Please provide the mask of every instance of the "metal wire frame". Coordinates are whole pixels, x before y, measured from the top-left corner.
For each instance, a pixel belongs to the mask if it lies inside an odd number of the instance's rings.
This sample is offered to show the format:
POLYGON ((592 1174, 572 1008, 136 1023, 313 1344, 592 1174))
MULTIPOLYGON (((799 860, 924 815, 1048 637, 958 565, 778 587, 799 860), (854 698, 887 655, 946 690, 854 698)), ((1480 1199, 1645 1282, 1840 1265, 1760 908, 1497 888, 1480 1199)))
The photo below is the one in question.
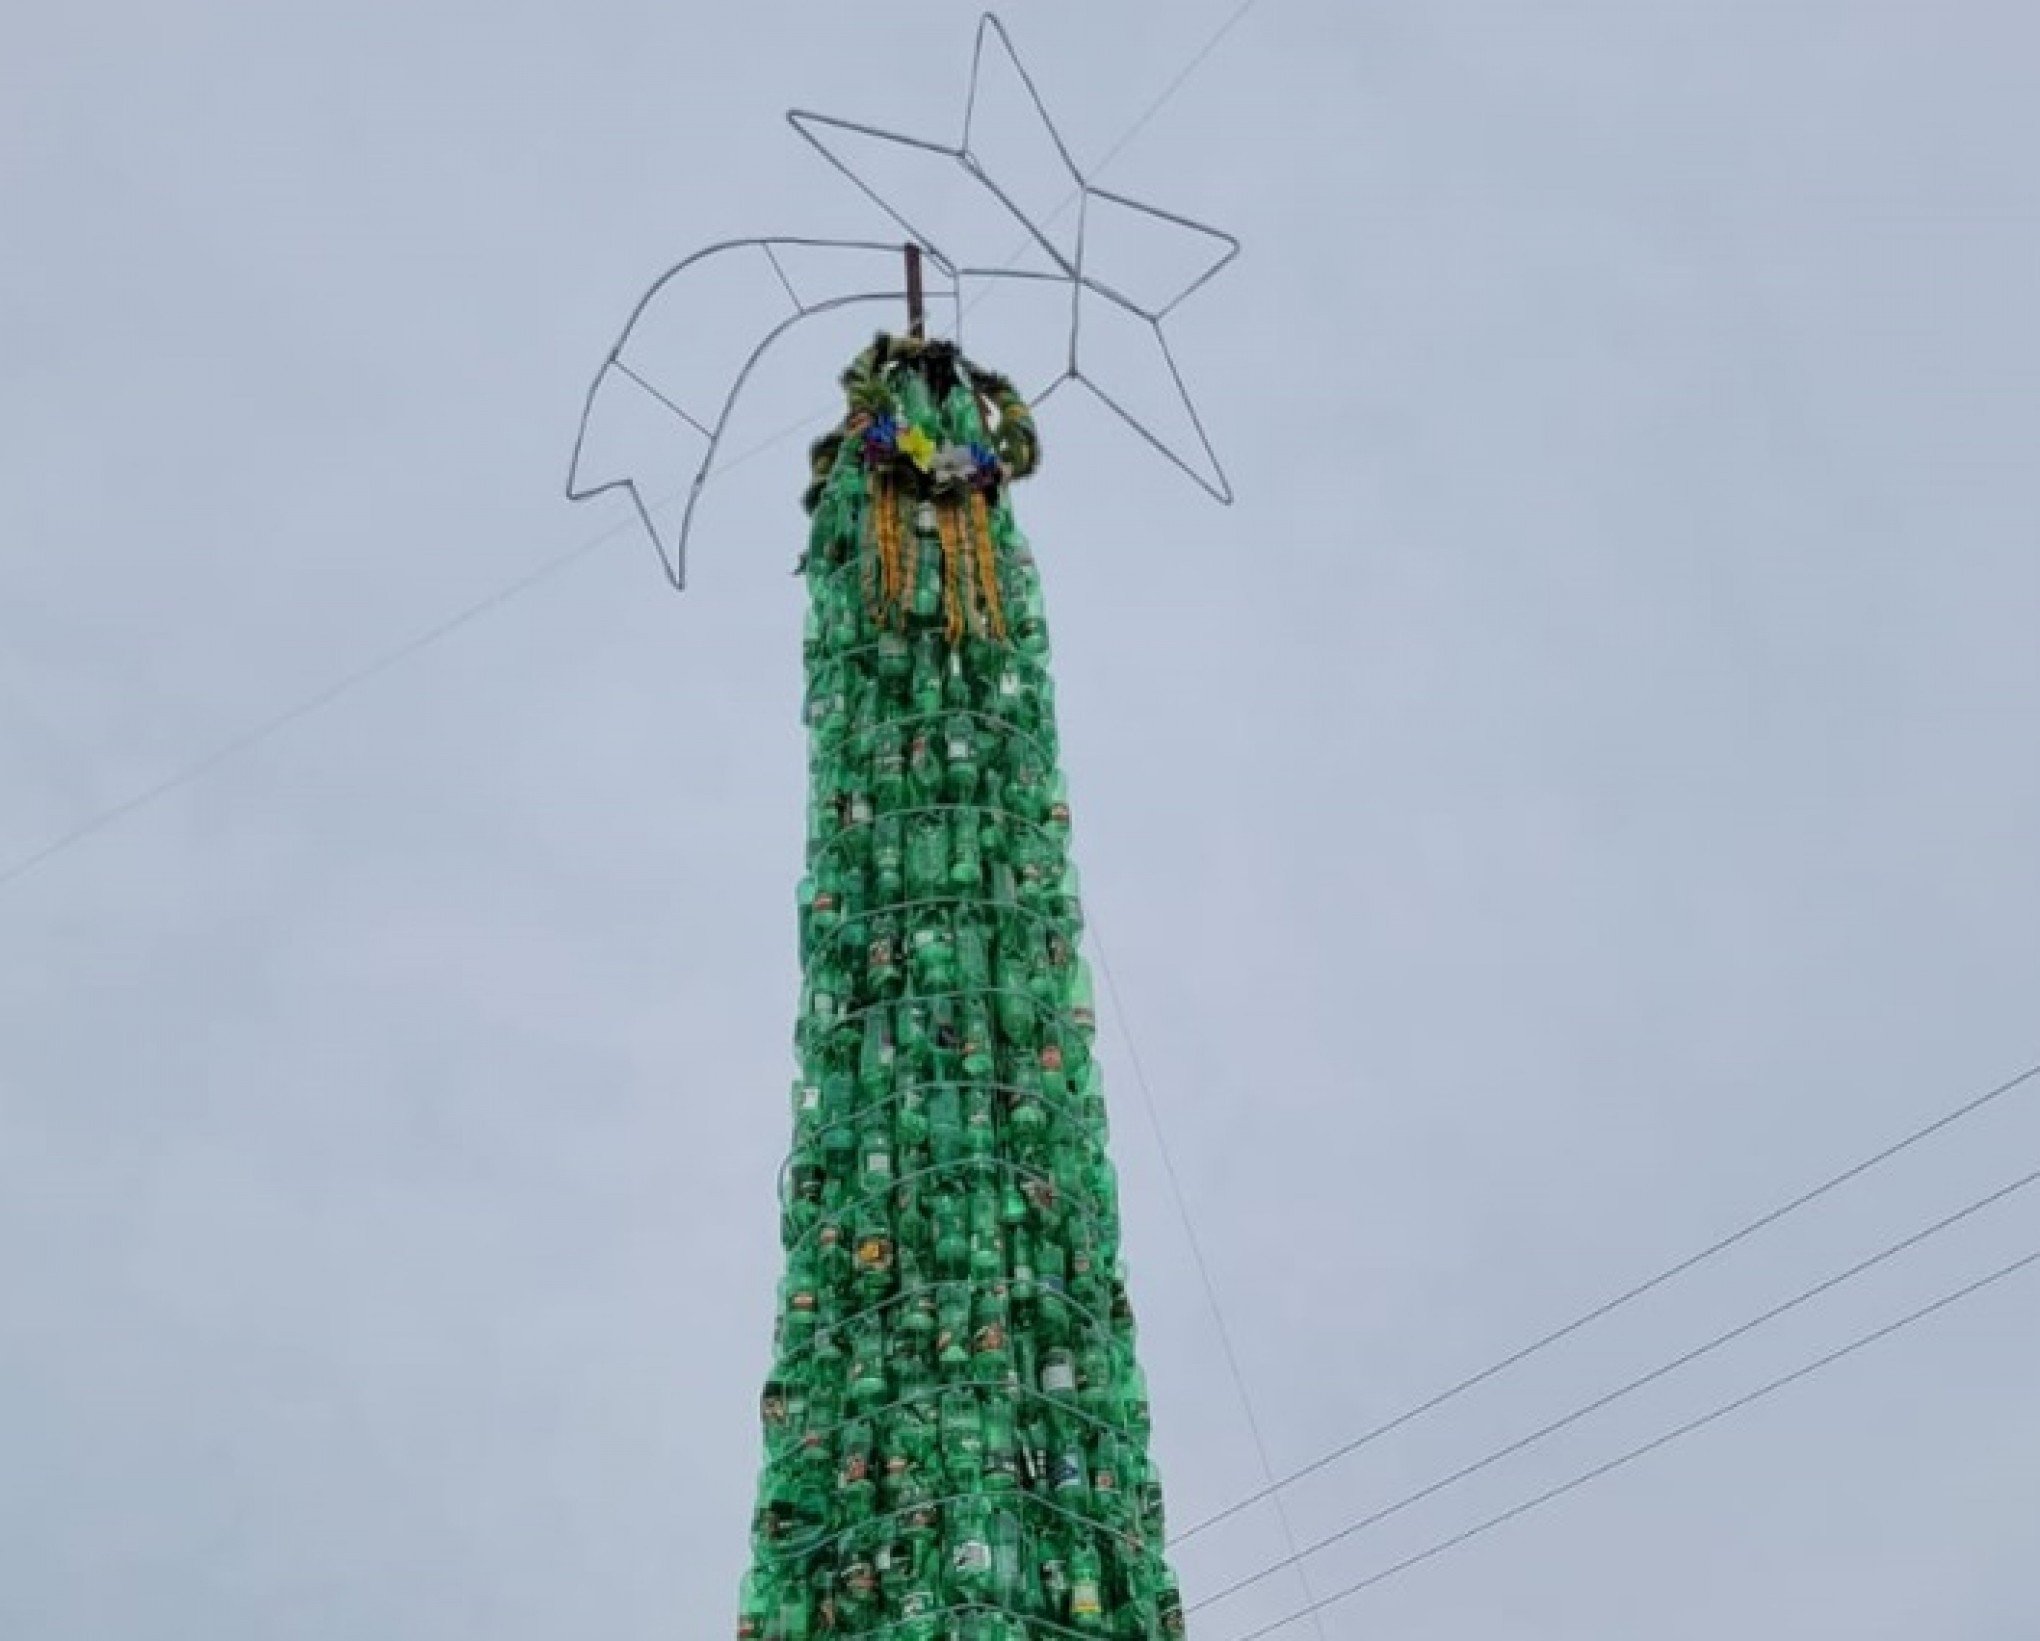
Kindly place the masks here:
MULTIPOLYGON (((873 1527, 888 1526, 921 1511, 938 1511, 950 1504, 972 1500, 989 1500, 994 1511, 1023 1501, 1075 1522, 1091 1532, 1106 1534, 1135 1550, 1167 1529, 1158 1512, 1149 1508, 1139 1489, 1126 1489, 1122 1494, 1132 1525, 1131 1533, 1057 1502, 1037 1489, 1017 1486, 1009 1491, 946 1495, 889 1507, 862 1522, 810 1542, 762 1552, 775 1567, 812 1563, 830 1552, 837 1552, 873 1527)), ((919 1402, 936 1400, 958 1389, 995 1392, 1018 1402, 1031 1400, 1128 1441, 1135 1440, 1127 1430, 1062 1403, 1044 1393, 1023 1387, 965 1385, 945 1386, 912 1393, 889 1403, 845 1419, 817 1434, 827 1434, 919 1402)), ((779 1458, 768 1457, 763 1473, 773 1475, 779 1458)), ((1151 1479, 1159 1472, 1151 1459, 1146 1463, 1151 1479)))
POLYGON ((914 1617, 897 1619, 856 1633, 856 1641, 874 1641, 911 1627, 938 1623, 936 1633, 947 1636, 962 1634, 961 1628, 938 1621, 975 1614, 1016 1621, 1030 1632, 1043 1632, 1073 1641, 1098 1641, 1097 1632, 1078 1630, 1041 1616, 1016 1614, 995 1604, 981 1601, 968 1601, 933 1607, 914 1617))
MULTIPOLYGON (((1029 1096, 1037 1101, 1046 1111, 1076 1125, 1103 1122, 1103 1117, 1086 1115, 1064 1101, 994 1076, 988 1077, 949 1077, 909 1078, 881 1097, 857 1102, 853 1108, 820 1127, 831 1128, 860 1121, 898 1105, 908 1094, 925 1094, 950 1088, 962 1093, 981 1092, 993 1095, 1029 1096)), ((794 1157, 791 1150, 782 1161, 777 1185, 781 1210, 790 1212, 793 1199, 787 1191, 794 1157)), ((1055 1012, 1030 1000, 1030 1004, 1043 1014, 1055 1012)), ((1102 1141, 1091 1141, 1091 1150, 1102 1150, 1102 1141)), ((822 1218, 836 1217, 824 1212, 822 1218)))
MULTIPOLYGON (((881 917, 902 917, 907 913, 943 908, 982 907, 999 914, 1009 911, 1018 917, 1031 918, 1048 933, 1064 932, 1053 925, 1051 913, 1018 900, 1003 906, 961 889, 952 895, 924 896, 842 911, 837 926, 871 921, 881 917)), ((1065 919, 1072 938, 1080 936, 1083 928, 1080 897, 1070 892, 1057 892, 1047 898, 1064 904, 1060 915, 1065 919)), ((868 1009, 897 999, 879 999, 843 1011, 829 1023, 840 1024, 868 1009)), ((816 949, 810 944, 802 946, 801 956, 804 967, 816 949)))
POLYGON ((847 1414, 830 1425, 814 1425, 784 1439, 788 1449, 776 1453, 767 1447, 763 1469, 770 1472, 781 1457, 805 1441, 823 1441, 851 1427, 924 1402, 937 1402, 961 1389, 1007 1397, 1018 1402, 1039 1402, 1079 1423, 1129 1442, 1135 1437, 1131 1425, 1120 1425, 1027 1384, 986 1384, 977 1380, 962 1380, 957 1384, 930 1384, 857 1412, 847 1414))
MULTIPOLYGON (((1047 823, 997 804, 961 800, 945 800, 888 809, 861 820, 843 822, 829 837, 819 840, 808 861, 811 868, 828 859, 837 846, 846 842, 861 842, 880 824, 889 820, 904 821, 937 814, 944 815, 963 810, 997 818, 1032 831, 1037 837, 1062 841, 1047 823)), ((983 900, 975 903, 997 908, 993 902, 983 900)))
MULTIPOLYGON (((659 275, 639 299, 591 383, 577 427, 565 490, 568 500, 582 501, 615 489, 625 490, 659 553, 669 582, 676 592, 685 588, 685 549, 700 496, 712 472, 737 399, 766 351, 786 332, 805 319, 862 303, 903 301, 905 284, 898 245, 873 241, 785 236, 757 236, 720 242, 693 253, 659 275), (760 251, 795 310, 752 347, 710 426, 651 383, 621 357, 648 308, 676 279, 716 258, 743 251, 760 251), (628 476, 585 486, 580 475, 590 423, 600 394, 613 372, 634 384, 708 441, 688 491, 680 526, 670 554, 635 477, 628 476), (878 256, 898 278, 874 290, 836 294, 811 302, 801 299, 772 250, 774 246, 849 250, 872 253, 874 278, 878 277, 878 256)), ((955 269, 933 250, 926 253, 951 283, 950 300, 961 302, 955 269)))
MULTIPOLYGON (((874 720, 868 727, 873 731, 902 728, 912 725, 961 717, 969 718, 976 726, 989 730, 992 739, 1021 741, 1026 744, 1047 764, 1053 764, 1059 750, 1057 745, 1037 731, 1029 729, 1010 719, 974 708, 942 708, 909 712, 874 720)), ((804 704, 804 719, 818 697, 811 692, 804 704)), ((1000 812, 1023 822, 1030 818, 1008 811, 1000 812)))
POLYGON ((896 1176, 878 1190, 865 1191, 839 1205, 834 1211, 820 1215, 793 1240, 782 1243, 787 1254, 803 1251, 824 1225, 834 1224, 840 1229, 849 1229, 855 1214, 885 1200, 901 1187, 942 1175, 982 1172, 999 1173, 1025 1184, 1046 1185, 1085 1223, 1092 1237, 1102 1245, 1107 1241, 1103 1228, 1110 1223, 1117 1230, 1117 1213, 1102 1213, 1087 1194, 1063 1190, 1050 1174, 1029 1165, 995 1157, 974 1156, 934 1164, 896 1176))
MULTIPOLYGON (((951 145, 809 110, 789 110, 785 118, 800 136, 917 243, 933 248, 937 242, 827 145, 818 132, 832 131, 892 144, 954 162, 997 201, 1055 266, 1055 272, 979 266, 945 256, 939 259, 958 278, 1016 279, 1067 283, 1071 289, 1071 316, 1065 369, 1031 400, 1037 407, 1067 380, 1083 385, 1158 452, 1221 504, 1230 505, 1235 496, 1161 325, 1180 304, 1211 281, 1237 257, 1242 246, 1236 236, 1202 221, 1137 200, 1089 181, 1076 164, 1002 21, 989 11, 979 18, 962 139, 951 145), (996 36, 1072 182, 1079 213, 1074 256, 1065 254, 1049 235, 1046 222, 1037 222, 987 171, 973 150, 972 137, 987 42, 996 36), (1079 356, 1083 296, 1087 291, 1148 324, 1214 478, 1207 478, 1082 369, 1079 356), (1089 269, 1087 260, 1090 202, 1102 200, 1213 242, 1217 249, 1206 267, 1157 308, 1145 307, 1089 269)), ((958 311, 958 339, 961 344, 963 312, 958 311)))
MULTIPOLYGON (((996 1014, 1001 1003, 1021 1003, 1034 1012, 1038 1023, 1049 1021, 1063 1025, 1074 1034, 1089 1035, 1072 1010, 1043 1003, 1028 990, 993 985, 946 988, 938 991, 905 991, 896 996, 878 998, 838 1011, 808 1027, 797 1023, 794 1034, 798 1040, 808 1030, 836 1031, 857 1026, 875 1013, 923 1004, 977 998, 989 999, 996 1014)), ((935 1078, 925 1084, 930 1087, 944 1087, 959 1080, 966 1086, 1004 1087, 984 1078, 935 1078)), ((858 914, 845 918, 845 926, 860 924, 885 911, 858 914)), ((1045 921, 1045 915, 1017 905, 1012 910, 1039 923, 1045 921)), ((908 904, 919 906, 951 906, 956 902, 925 900, 908 904)))
MULTIPOLYGON (((996 1277, 938 1278, 898 1291, 834 1322, 818 1324, 812 1334, 776 1355, 772 1366, 775 1373, 814 1355, 824 1337, 837 1341, 867 1320, 924 1295, 961 1289, 974 1297, 979 1290, 1011 1285, 1012 1277, 1003 1274, 996 1277)), ((1073 1312, 1094 1340, 1116 1347, 1119 1341, 1110 1316, 1104 1316, 1065 1293, 1055 1296, 1073 1312)), ((943 1388, 994 1390, 999 1384, 966 1380, 943 1388)), ((1110 1426, 1123 1435, 1125 1430, 1110 1426)))
MULTIPOLYGON (((867 562, 854 547, 846 542, 844 557, 823 560, 819 569, 814 568, 812 552, 803 563, 801 571, 817 589, 832 589, 837 581, 846 577, 863 574, 867 568, 867 562)), ((823 653, 821 659, 843 659, 864 649, 865 644, 823 653)), ((886 626, 881 620, 880 624, 884 632, 911 636, 910 629, 900 626, 886 626)), ((917 544, 936 545, 936 538, 917 534, 917 544)), ((1010 587, 1002 587, 1002 595, 1010 599, 1014 596, 1010 587)), ((1034 568, 1031 553, 1027 562, 1030 568, 1034 568)), ((1014 531, 1018 531, 1017 522, 1013 522, 1014 531)), ((1001 497, 997 505, 1005 505, 1001 497)))
MULTIPOLYGON (((1031 402, 1038 406, 1068 381, 1082 385, 1147 443, 1215 500, 1230 506, 1235 496, 1162 326, 1173 310, 1222 271, 1240 252, 1239 239, 1219 228, 1100 187, 1080 172, 1001 20, 987 11, 976 30, 962 141, 949 145, 807 110, 789 109, 785 117, 794 130, 908 235, 948 283, 959 347, 963 340, 963 279, 1050 281, 1070 286, 1070 334, 1065 367, 1031 402), (1052 262, 1053 271, 973 265, 953 259, 831 148, 820 133, 830 131, 873 139, 949 159, 996 200, 1052 262), (1003 50, 1074 186, 1050 218, 1037 223, 984 167, 973 146, 987 45, 995 40, 1003 50), (1111 303, 1147 326, 1209 470, 1209 477, 1083 369, 1079 355, 1086 296, 1111 303), (1091 202, 1101 200, 1209 241, 1215 248, 1208 264, 1162 305, 1145 308, 1086 266, 1091 202), (1080 205, 1074 255, 1066 255, 1050 236, 1049 223, 1074 199, 1080 205)), ((637 302, 590 384, 578 423, 565 488, 567 498, 579 502, 618 488, 626 493, 661 559, 668 582, 678 592, 686 585, 686 552, 702 491, 713 473, 734 406, 766 351, 803 320, 860 304, 903 302, 907 285, 899 244, 866 240, 785 236, 755 236, 719 242, 693 253, 658 276, 637 302), (715 259, 755 252, 793 308, 752 347, 711 418, 681 403, 622 357, 647 309, 685 275, 715 259), (589 429, 599 397, 614 378, 629 383, 706 441, 670 550, 635 475, 586 484, 581 476, 589 429), (787 275, 774 247, 841 250, 872 267, 857 289, 805 299, 787 275)))
MULTIPOLYGON (((951 1494, 877 1512, 872 1517, 806 1544, 790 1548, 773 1556, 776 1561, 808 1561, 826 1551, 852 1542, 879 1526, 896 1522, 922 1511, 939 1511, 951 1504, 986 1501, 988 1495, 982 1492, 951 1494)), ((996 1507, 1024 1504, 1065 1518, 1089 1530, 1115 1539, 1137 1554, 1147 1546, 1139 1533, 1130 1533, 1027 1490, 1017 1489, 999 1499, 996 1507)))
MULTIPOLYGON (((929 1402, 937 1402, 959 1391, 1000 1395, 1013 1401, 1038 1403, 1060 1415, 1126 1441, 1139 1439, 1132 1426, 1112 1421, 1028 1385, 967 1381, 927 1385, 821 1426, 812 1426, 780 1438, 785 1445, 774 1451, 770 1426, 766 1427, 768 1453, 762 1469, 769 1475, 807 1441, 827 1441, 833 1446, 833 1439, 842 1431, 859 1422, 872 1422, 900 1409, 929 1402)), ((1133 1512, 1137 1525, 1146 1530, 1148 1512, 1137 1505, 1133 1512)), ((1147 1465, 1151 1473, 1157 1468, 1150 1458, 1147 1465)))
MULTIPOLYGON (((1028 1095, 1037 1099, 1046 1110, 1073 1123, 1090 1120, 1064 1102, 994 1077, 936 1077, 911 1079, 878 1099, 858 1103, 842 1120, 850 1122, 896 1105, 909 1094, 953 1088, 962 1093, 979 1091, 995 1095, 1028 1095)), ((781 1209, 789 1206, 786 1182, 790 1174, 791 1157, 790 1153, 781 1166, 779 1188, 781 1209)))

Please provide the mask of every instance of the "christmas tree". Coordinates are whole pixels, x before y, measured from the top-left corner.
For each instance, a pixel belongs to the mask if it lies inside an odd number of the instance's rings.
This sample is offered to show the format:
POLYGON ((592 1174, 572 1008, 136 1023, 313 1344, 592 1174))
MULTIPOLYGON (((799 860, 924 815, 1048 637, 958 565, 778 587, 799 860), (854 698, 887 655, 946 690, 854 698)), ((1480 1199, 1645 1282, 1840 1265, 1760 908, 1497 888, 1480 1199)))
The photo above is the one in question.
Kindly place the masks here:
POLYGON ((813 448, 805 651, 811 787, 798 920, 803 975, 790 1155, 780 1183, 785 1257, 771 1371, 761 1401, 766 1452, 738 1630, 747 1641, 804 1641, 825 1634, 966 1638, 1181 1634, 1181 1600, 1165 1560, 1161 1486, 1149 1454, 1149 1408, 1119 1256, 1119 1225, 1070 832, 1039 578, 1008 493, 1039 457, 1032 415, 1010 383, 939 341, 881 335, 845 372, 845 418, 813 448))

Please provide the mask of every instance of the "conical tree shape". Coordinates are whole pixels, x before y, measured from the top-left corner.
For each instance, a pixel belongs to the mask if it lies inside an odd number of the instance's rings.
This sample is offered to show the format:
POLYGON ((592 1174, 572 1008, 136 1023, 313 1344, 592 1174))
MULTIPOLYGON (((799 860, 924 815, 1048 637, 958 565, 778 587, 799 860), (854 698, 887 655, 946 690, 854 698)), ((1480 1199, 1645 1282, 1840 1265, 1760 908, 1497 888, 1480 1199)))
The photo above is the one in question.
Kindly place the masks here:
POLYGON ((846 420, 814 448, 806 653, 812 794, 799 922, 803 977, 792 1151, 781 1182, 786 1268, 763 1418, 767 1450, 738 1634, 761 1641, 808 1641, 828 1634, 1007 1641, 1033 1636, 1148 1638, 1182 1631, 1181 1604, 1165 1560, 1160 1485, 1148 1456, 1149 1414, 1118 1257, 1119 1229, 1080 929, 1038 577, 1006 492, 1037 458, 1031 417, 1008 383, 939 344, 881 337, 846 372, 846 420))

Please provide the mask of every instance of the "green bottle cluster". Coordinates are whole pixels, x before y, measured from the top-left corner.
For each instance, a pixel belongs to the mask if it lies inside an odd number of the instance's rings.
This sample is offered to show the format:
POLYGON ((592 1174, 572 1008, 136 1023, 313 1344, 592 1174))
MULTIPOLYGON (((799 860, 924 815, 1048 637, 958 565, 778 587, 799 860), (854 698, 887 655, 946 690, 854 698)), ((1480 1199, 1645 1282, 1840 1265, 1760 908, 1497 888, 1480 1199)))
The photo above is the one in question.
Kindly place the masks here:
POLYGON ((809 1641, 827 1635, 998 1641, 1053 1635, 1133 1641, 1182 1634, 1182 1604, 1165 1558, 1160 1481, 1148 1456, 1149 1412, 1119 1255, 1119 1223, 1069 832, 1038 577, 1005 491, 1033 465, 1032 430, 1016 394, 942 345, 881 337, 845 376, 851 412, 815 453, 805 653, 812 800, 798 914, 803 975, 791 1151, 780 1182, 785 1256, 772 1369, 760 1402, 766 1451, 737 1633, 745 1641, 809 1641))

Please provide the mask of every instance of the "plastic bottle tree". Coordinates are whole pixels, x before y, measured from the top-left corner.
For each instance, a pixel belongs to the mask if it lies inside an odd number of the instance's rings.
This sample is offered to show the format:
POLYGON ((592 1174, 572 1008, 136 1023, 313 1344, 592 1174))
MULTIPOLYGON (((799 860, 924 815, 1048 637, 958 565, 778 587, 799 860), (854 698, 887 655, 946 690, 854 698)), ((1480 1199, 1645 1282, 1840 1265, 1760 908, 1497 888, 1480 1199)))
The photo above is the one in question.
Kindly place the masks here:
POLYGON ((811 787, 798 923, 803 974, 789 1155, 781 1187, 784 1260, 771 1372, 760 1400, 766 1450, 738 1624, 745 1641, 805 1641, 828 1634, 977 1638, 1180 1634, 1182 1605, 1164 1557, 1161 1488, 1149 1452, 1149 1409, 1120 1262, 1118 1217, 1081 924, 1039 578, 1008 493, 1038 460, 1033 418, 1012 385, 940 341, 880 336, 845 372, 846 416, 813 450, 805 655, 811 787))
POLYGON ((907 237, 889 242, 782 235, 713 243, 664 271, 638 301, 589 388, 568 473, 569 497, 626 493, 676 589, 685 585, 686 544, 735 404, 761 355, 795 324, 854 303, 908 299, 911 336, 878 338, 847 370, 845 417, 813 450, 805 653, 811 790, 798 919, 802 973, 791 1152, 780 1181, 785 1268, 762 1414, 766 1453, 738 1622, 745 1641, 807 1641, 828 1634, 970 1641, 1180 1635, 1183 1607, 1165 1559, 1161 1488, 1149 1454, 1149 1411, 1118 1254, 1119 1226, 1062 773, 1039 579, 1008 493, 1038 462, 1030 404, 1005 379, 922 334, 922 257, 946 280, 960 329, 965 279, 1060 281, 1070 295, 1064 368, 1032 401, 1076 383, 1219 502, 1233 495, 1169 345, 1166 322, 1240 251, 1230 233, 1102 187, 1079 171, 1001 23, 980 18, 961 135, 953 143, 796 109, 788 122, 907 237), (671 414, 698 455, 690 484, 661 497, 644 483, 663 457, 606 465, 594 424, 650 403, 671 414), (1078 210, 1030 217, 994 160, 1017 152, 996 131, 999 106, 1028 125, 1078 210), (939 245, 917 226, 930 169, 947 166, 996 210, 991 238, 961 222, 939 245), (866 178, 854 156, 875 146, 912 158, 917 182, 866 178), (1099 327, 1119 331, 1109 387, 1084 364, 1099 327), (1024 228, 1035 266, 1012 260, 1013 227, 1024 228), (671 542, 660 516, 685 495, 671 542), (1173 406, 1159 426, 1131 407, 1173 406))

